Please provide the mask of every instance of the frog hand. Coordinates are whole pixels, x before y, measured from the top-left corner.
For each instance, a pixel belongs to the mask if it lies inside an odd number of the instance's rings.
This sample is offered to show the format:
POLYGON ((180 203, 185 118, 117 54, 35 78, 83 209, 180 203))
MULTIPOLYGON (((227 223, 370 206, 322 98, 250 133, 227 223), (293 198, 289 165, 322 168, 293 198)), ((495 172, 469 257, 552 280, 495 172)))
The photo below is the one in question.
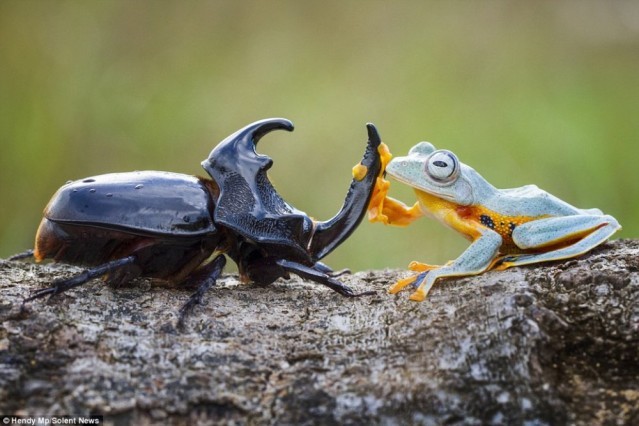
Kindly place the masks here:
POLYGON ((370 222, 380 222, 386 225, 401 226, 407 226, 415 220, 423 216, 423 212, 418 201, 413 206, 409 207, 402 202, 386 195, 390 186, 390 182, 383 178, 378 177, 368 209, 368 217, 370 222))
POLYGON ((382 177, 377 177, 376 182, 368 209, 368 218, 371 223, 380 222, 385 224, 389 224, 389 218, 384 212, 385 203, 387 199, 387 193, 391 183, 382 177))
POLYGON ((378 146, 378 151, 380 155, 381 167, 378 175, 376 181, 368 208, 368 217, 370 222, 380 222, 388 225, 388 217, 383 212, 385 203, 390 185, 389 181, 385 179, 385 170, 392 157, 387 145, 383 142, 378 146))

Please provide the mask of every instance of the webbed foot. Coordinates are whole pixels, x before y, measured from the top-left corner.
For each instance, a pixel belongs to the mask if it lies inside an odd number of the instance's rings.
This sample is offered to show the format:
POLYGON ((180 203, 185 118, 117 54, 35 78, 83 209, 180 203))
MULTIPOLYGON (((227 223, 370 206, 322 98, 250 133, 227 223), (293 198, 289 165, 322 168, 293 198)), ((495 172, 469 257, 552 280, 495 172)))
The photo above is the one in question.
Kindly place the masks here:
POLYGON ((514 266, 516 261, 520 258, 525 256, 517 255, 507 255, 505 256, 501 256, 495 259, 492 264, 488 269, 490 269, 498 271, 502 271, 514 266))
POLYGON ((417 289, 414 293, 412 293, 409 297, 410 300, 418 302, 422 302, 426 298, 427 294, 425 290, 425 285, 423 282, 417 289))
POLYGON ((408 265, 408 269, 412 271, 419 272, 423 272, 428 271, 439 268, 441 266, 437 265, 432 265, 415 261, 413 261, 408 265))
MULTIPOLYGON (((437 269, 442 267, 438 265, 434 265, 423 263, 417 261, 413 261, 408 265, 408 269, 415 272, 420 272, 419 274, 402 279, 399 280, 388 289, 388 293, 395 294, 402 290, 406 287, 410 285, 414 287, 418 286, 424 279, 429 271, 437 269)), ((411 300, 417 300, 412 297, 411 295, 411 300)), ((422 301, 425 295, 419 300, 422 301)))
POLYGON ((420 284, 425 278, 429 271, 426 271, 419 274, 402 279, 399 280, 388 289, 389 294, 395 294, 411 284, 414 287, 420 284))
POLYGON ((411 295, 409 298, 410 300, 418 302, 422 302, 426 297, 426 293, 420 288, 412 294, 411 295))
POLYGON ((394 294, 400 291, 409 285, 416 289, 409 297, 410 300, 419 302, 424 301, 436 278, 428 277, 429 271, 427 270, 419 274, 399 280, 389 288, 388 293, 394 294))
POLYGON ((390 287, 389 286, 388 293, 391 294, 395 294, 402 290, 406 287, 414 282, 418 276, 418 275, 414 276, 413 276, 398 280, 397 282, 390 287))

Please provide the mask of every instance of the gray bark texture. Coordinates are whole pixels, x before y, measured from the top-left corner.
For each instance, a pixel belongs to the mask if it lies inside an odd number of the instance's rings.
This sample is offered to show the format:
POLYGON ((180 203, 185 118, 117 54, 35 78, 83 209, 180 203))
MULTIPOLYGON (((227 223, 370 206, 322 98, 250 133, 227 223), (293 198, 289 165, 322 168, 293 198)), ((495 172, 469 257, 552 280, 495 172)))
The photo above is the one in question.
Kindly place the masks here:
POLYGON ((474 277, 440 281, 423 304, 408 301, 409 290, 392 296, 384 290, 407 272, 391 270, 361 272, 340 277, 356 290, 377 290, 375 295, 350 300, 322 287, 296 278, 281 280, 267 287, 240 284, 236 275, 224 275, 217 286, 208 292, 205 305, 196 307, 182 327, 177 326, 177 313, 192 291, 142 280, 115 290, 96 280, 48 301, 39 299, 22 307, 22 300, 33 291, 47 286, 52 280, 73 275, 81 269, 57 264, 38 265, 0 260, 0 415, 104 415, 107 424, 380 424, 624 424, 639 425, 639 241, 621 240, 606 244, 579 259, 492 272, 474 277))

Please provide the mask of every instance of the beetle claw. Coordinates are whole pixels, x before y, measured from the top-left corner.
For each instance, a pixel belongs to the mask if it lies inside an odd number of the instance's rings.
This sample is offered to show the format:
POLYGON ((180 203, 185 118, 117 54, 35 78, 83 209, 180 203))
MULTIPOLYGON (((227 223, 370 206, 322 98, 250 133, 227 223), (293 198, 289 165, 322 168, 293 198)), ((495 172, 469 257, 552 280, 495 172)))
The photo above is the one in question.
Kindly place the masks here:
POLYGON ((30 249, 23 252, 10 256, 7 260, 11 261, 15 261, 33 257, 34 255, 34 249, 30 249))
POLYGON ((282 259, 275 262, 285 270, 293 273, 303 278, 308 279, 328 287, 332 290, 346 297, 352 298, 375 294, 375 291, 367 291, 359 293, 355 293, 352 289, 321 270, 298 263, 282 259))
POLYGON ((46 296, 49 295, 49 299, 50 299, 57 294, 58 294, 57 289, 56 287, 51 287, 49 288, 43 289, 33 292, 31 296, 23 300, 23 305, 36 299, 38 299, 46 296))
POLYGON ((93 279, 135 263, 136 259, 137 258, 133 255, 127 257, 111 261, 91 269, 88 269, 79 274, 68 279, 54 281, 52 287, 47 288, 36 291, 33 295, 23 300, 23 304, 47 295, 51 298, 56 295, 64 292, 70 289, 81 285, 93 279))
POLYGON ((77 281, 78 277, 82 276, 82 274, 67 280, 65 280, 54 282, 54 286, 47 288, 35 291, 31 296, 23 300, 23 304, 27 303, 33 300, 45 297, 48 295, 48 300, 50 300, 55 296, 64 292, 74 287, 78 286, 77 281))
POLYGON ((203 300, 204 295, 211 287, 215 285, 226 263, 226 258, 221 253, 209 263, 202 268, 196 275, 192 277, 193 281, 199 281, 199 285, 195 293, 193 293, 185 304, 179 310, 178 324, 182 326, 186 317, 193 309, 197 305, 201 305, 203 300))
POLYGON ((328 275, 332 277, 339 277, 343 275, 350 274, 351 274, 351 270, 347 268, 341 270, 332 272, 327 274, 328 275))
POLYGON ((345 274, 351 274, 351 270, 347 268, 339 270, 340 271, 335 271, 327 265, 322 262, 317 261, 313 266, 313 270, 314 269, 323 273, 331 277, 337 277, 341 276, 345 274))
POLYGON ((195 306, 202 304, 202 299, 201 295, 198 296, 195 292, 189 299, 179 310, 178 316, 179 314, 178 324, 183 324, 184 320, 188 314, 192 311, 195 306))
POLYGON ((364 296, 368 296, 376 294, 376 291, 372 290, 362 292, 358 293, 352 293, 352 289, 351 292, 351 293, 352 294, 346 295, 343 296, 355 298, 364 296))

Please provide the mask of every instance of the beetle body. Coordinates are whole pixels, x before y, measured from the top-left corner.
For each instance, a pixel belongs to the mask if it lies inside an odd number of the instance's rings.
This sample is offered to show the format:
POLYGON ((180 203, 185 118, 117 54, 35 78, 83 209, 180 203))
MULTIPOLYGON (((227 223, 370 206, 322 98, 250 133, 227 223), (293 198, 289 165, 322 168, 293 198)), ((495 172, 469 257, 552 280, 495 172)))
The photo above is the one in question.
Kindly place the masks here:
POLYGON ((214 198, 214 186, 213 181, 182 174, 154 171, 139 172, 107 174, 69 183, 58 190, 45 209, 43 218, 37 233, 34 254, 37 262, 50 257, 56 261, 86 266, 96 266, 135 252, 138 260, 135 268, 140 275, 177 281, 185 277, 211 255, 223 237, 213 224, 214 198))
POLYGON ((54 282, 52 287, 38 291, 26 301, 48 295, 52 296, 101 276, 111 283, 123 284, 139 276, 196 284, 199 289, 181 310, 182 315, 200 302, 204 292, 215 283, 225 264, 225 254, 237 263, 242 280, 264 285, 293 273, 322 284, 346 296, 358 295, 331 276, 329 268, 318 262, 351 234, 364 216, 377 178, 382 169, 378 147, 382 141, 373 125, 368 125, 369 141, 359 168, 366 170, 364 175, 354 177, 341 210, 330 220, 323 222, 316 221, 288 204, 276 191, 267 176, 273 160, 256 152, 256 145, 262 136, 275 129, 293 130, 292 122, 284 119, 268 119, 251 124, 231 135, 219 144, 202 164, 212 179, 167 172, 152 171, 106 174, 68 183, 57 191, 45 209, 32 254, 38 262, 45 259, 90 267, 74 278, 54 282))

